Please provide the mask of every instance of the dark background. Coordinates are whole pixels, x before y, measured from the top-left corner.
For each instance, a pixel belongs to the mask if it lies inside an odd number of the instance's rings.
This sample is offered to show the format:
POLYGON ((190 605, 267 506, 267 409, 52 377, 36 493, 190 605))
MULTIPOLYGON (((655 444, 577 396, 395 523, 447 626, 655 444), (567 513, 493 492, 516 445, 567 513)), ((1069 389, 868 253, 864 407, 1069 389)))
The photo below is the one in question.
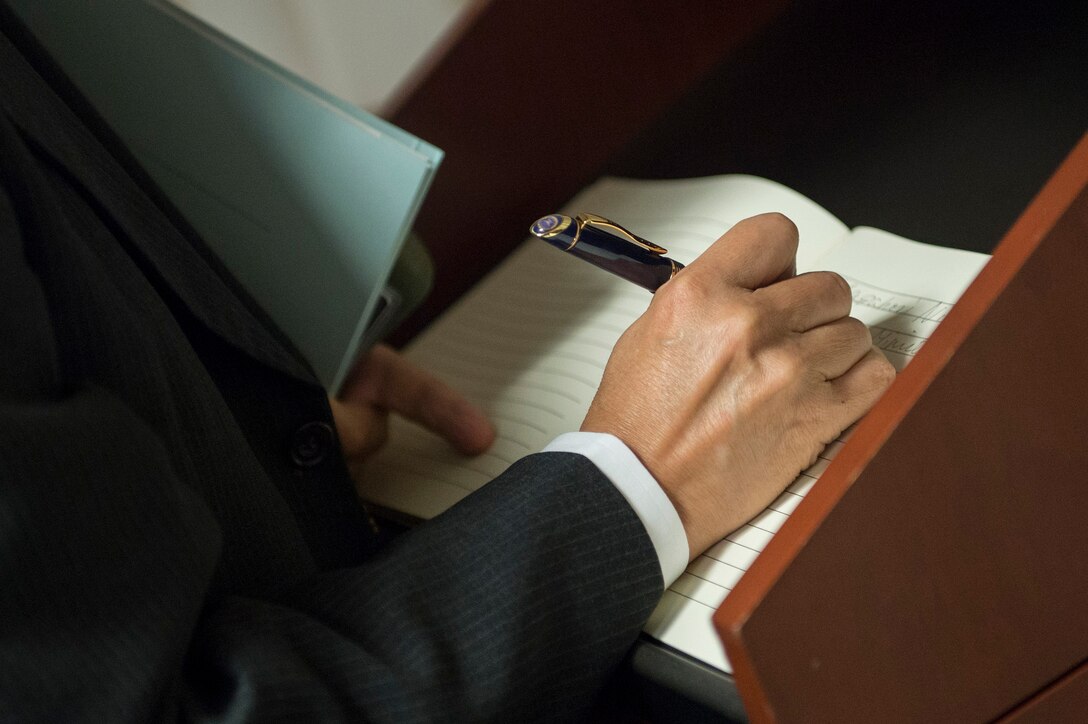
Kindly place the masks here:
POLYGON ((751 45, 716 71, 603 170, 611 174, 640 177, 682 177, 737 172, 769 177, 807 195, 849 225, 875 226, 919 241, 989 252, 1088 127, 1088 2, 906 2, 892 0, 883 2, 804 2, 795 4, 751 45))

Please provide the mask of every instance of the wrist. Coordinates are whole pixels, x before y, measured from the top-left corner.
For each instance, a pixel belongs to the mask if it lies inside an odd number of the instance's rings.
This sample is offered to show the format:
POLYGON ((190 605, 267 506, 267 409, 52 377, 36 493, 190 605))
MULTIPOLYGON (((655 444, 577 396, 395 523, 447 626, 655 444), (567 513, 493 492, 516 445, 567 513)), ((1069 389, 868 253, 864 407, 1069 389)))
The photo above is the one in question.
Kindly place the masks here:
POLYGON ((689 561, 688 535, 672 502, 653 476, 624 442, 611 433, 583 432, 562 434, 544 448, 545 452, 559 451, 580 454, 589 459, 613 484, 643 523, 657 553, 665 585, 670 585, 684 569, 689 561))

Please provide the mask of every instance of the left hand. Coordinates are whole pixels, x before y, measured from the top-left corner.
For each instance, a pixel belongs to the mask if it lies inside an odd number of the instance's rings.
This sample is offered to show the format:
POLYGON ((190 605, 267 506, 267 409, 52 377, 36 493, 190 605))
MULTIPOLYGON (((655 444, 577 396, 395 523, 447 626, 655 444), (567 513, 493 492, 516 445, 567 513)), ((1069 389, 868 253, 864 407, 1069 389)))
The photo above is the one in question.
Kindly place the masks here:
POLYGON ((495 437, 494 428, 483 412, 460 394, 438 379, 417 367, 387 345, 377 345, 363 357, 352 372, 339 396, 329 398, 342 450, 349 467, 353 468, 375 452, 386 442, 388 435, 388 417, 390 412, 400 414, 443 437, 459 452, 469 455, 478 454, 490 447, 495 437))

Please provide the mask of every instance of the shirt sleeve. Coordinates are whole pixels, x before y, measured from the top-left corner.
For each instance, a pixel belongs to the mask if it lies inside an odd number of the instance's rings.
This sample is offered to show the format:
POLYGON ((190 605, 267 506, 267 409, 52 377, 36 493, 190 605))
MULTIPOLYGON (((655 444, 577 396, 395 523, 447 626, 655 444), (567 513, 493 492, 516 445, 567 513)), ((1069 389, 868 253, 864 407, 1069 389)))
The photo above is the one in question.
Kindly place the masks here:
POLYGON ((543 452, 568 452, 583 455, 596 465, 629 503, 646 528, 657 554, 666 588, 676 580, 686 567, 689 556, 686 534, 675 508, 659 484, 632 451, 618 438, 608 433, 572 432, 560 435, 544 448, 543 452))

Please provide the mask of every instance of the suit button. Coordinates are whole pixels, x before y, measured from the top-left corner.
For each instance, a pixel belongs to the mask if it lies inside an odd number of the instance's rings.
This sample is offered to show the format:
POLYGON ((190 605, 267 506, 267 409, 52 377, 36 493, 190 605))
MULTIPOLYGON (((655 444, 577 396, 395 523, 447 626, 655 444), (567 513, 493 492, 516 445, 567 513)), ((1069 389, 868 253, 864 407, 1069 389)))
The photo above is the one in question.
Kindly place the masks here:
POLYGON ((290 445, 290 454, 292 461, 296 466, 306 468, 321 464, 328 456, 335 446, 335 436, 331 426, 323 422, 310 422, 303 425, 293 434, 290 445))

